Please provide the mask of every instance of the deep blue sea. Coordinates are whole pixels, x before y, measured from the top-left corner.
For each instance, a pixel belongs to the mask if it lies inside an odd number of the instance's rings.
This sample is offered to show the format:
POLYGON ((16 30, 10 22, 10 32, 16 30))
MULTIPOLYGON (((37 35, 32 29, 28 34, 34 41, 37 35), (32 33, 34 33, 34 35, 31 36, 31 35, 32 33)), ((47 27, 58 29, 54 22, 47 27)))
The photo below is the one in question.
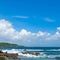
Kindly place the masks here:
POLYGON ((19 56, 17 57, 20 58, 22 60, 60 60, 60 47, 24 47, 22 48, 0 48, 0 50, 2 50, 4 52, 8 51, 6 52, 10 53, 18 53, 19 56), (28 54, 24 54, 21 52, 27 52, 36 53, 36 52, 40 54, 41 55, 35 56, 37 55, 28 54))

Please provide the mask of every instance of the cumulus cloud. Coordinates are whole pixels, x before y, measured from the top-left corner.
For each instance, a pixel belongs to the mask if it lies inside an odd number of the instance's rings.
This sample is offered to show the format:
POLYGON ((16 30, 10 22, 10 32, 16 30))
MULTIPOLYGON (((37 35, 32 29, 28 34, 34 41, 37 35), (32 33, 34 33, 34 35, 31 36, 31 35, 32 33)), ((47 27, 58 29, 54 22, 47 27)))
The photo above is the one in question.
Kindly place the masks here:
MULTIPOLYGON (((24 29, 23 29, 19 31, 18 31, 15 29, 13 27, 12 23, 11 23, 8 21, 4 19, 1 19, 0 22, 0 42, 9 42, 18 44, 22 45, 31 46, 45 46, 47 43, 48 45, 51 44, 52 41, 54 44, 54 40, 56 44, 56 41, 58 41, 60 37, 60 27, 58 27, 56 32, 53 34, 46 32, 39 31, 36 33, 31 32, 24 29)), ((52 43, 52 45, 53 45, 53 44, 52 43)))
POLYGON ((50 36, 45 39, 47 40, 59 40, 60 38, 60 28, 59 30, 60 27, 57 27, 57 32, 56 30, 55 34, 51 35, 50 36))
POLYGON ((17 34, 17 32, 12 26, 12 24, 4 19, 0 20, 0 37, 4 38, 8 38, 11 39, 15 37, 13 36, 17 34))

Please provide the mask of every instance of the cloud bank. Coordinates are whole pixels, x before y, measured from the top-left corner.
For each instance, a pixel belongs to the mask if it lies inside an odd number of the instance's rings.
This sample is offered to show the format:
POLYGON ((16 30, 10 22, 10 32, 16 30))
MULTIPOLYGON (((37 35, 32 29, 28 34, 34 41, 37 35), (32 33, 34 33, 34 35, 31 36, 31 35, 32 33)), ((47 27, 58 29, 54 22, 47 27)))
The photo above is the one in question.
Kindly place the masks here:
POLYGON ((40 31, 39 31, 36 33, 31 32, 24 29, 22 29, 19 31, 18 32, 15 28, 14 30, 12 23, 4 19, 1 19, 0 22, 0 42, 6 42, 15 43, 20 45, 31 46, 60 46, 60 42, 59 44, 60 40, 59 41, 60 37, 60 27, 57 27, 57 31, 53 34, 50 33, 45 31, 46 32, 40 31))

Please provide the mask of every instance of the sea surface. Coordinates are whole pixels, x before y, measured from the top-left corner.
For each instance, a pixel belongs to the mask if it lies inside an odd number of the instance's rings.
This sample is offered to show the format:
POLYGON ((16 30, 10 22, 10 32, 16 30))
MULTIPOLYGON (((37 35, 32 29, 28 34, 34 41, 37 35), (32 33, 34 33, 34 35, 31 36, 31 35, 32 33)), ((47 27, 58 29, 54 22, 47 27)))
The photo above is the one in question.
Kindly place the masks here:
POLYGON ((0 50, 4 51, 2 52, 14 53, 18 53, 18 58, 20 58, 22 60, 60 60, 60 47, 27 47, 23 48, 0 48, 0 50), (35 55, 31 54, 28 53, 24 54, 21 52, 26 52, 37 53, 35 52, 39 53, 39 55, 35 55))

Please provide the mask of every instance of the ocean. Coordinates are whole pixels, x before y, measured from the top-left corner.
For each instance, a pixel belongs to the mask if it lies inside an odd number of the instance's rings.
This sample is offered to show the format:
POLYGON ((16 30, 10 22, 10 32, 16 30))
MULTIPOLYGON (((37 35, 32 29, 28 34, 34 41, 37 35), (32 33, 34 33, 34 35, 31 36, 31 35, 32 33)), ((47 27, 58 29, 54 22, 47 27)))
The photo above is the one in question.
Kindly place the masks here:
POLYGON ((20 58, 22 60, 60 60, 60 47, 26 47, 22 48, 0 48, 0 50, 4 51, 2 52, 14 53, 18 53, 18 58, 20 58), (34 54, 37 53, 38 53, 38 55, 34 54))

